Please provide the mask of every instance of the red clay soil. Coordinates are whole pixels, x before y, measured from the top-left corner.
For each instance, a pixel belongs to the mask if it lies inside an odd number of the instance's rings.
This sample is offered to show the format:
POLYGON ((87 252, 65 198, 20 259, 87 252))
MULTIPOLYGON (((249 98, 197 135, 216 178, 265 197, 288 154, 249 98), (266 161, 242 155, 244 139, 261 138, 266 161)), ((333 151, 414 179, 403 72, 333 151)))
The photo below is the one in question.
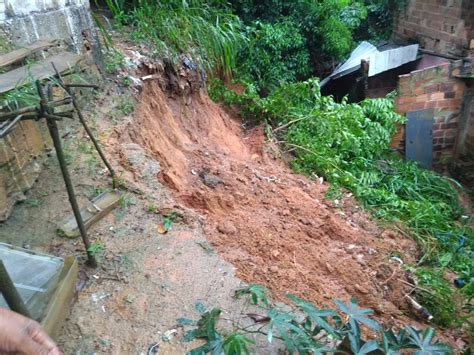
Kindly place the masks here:
POLYGON ((178 200, 201 213, 206 236, 217 251, 237 268, 238 276, 246 282, 263 284, 270 290, 274 298, 282 300, 288 292, 317 304, 333 306, 330 302, 335 298, 347 301, 353 295, 360 305, 374 309, 377 318, 388 327, 408 324, 421 325, 414 319, 404 296, 411 288, 399 280, 405 278, 397 262, 389 259, 394 255, 400 256, 404 262, 414 262, 416 254, 416 243, 400 234, 377 226, 347 194, 337 205, 324 199, 328 184, 293 173, 280 156, 276 147, 266 140, 261 127, 244 131, 239 121, 201 92, 182 98, 168 97, 157 82, 147 82, 143 90, 133 120, 120 136, 121 141, 130 140, 141 145, 161 163, 160 178, 174 190, 178 200))

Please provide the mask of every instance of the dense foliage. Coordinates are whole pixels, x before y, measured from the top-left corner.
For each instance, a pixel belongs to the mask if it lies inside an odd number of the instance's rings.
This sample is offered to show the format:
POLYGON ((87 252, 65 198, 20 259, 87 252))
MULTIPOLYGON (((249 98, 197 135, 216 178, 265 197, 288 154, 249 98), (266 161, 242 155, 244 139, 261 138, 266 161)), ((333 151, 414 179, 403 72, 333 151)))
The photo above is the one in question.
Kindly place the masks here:
POLYGON ((201 303, 195 305, 202 317, 196 322, 186 318, 178 318, 178 325, 194 327, 185 333, 183 341, 190 341, 196 338, 205 340, 204 344, 190 351, 189 354, 199 355, 208 353, 233 355, 250 354, 255 340, 248 337, 251 333, 265 338, 269 344, 277 339, 289 354, 321 354, 334 352, 338 353, 367 354, 380 351, 386 354, 396 354, 408 348, 416 354, 452 354, 450 347, 433 339, 435 334, 432 328, 418 330, 408 326, 396 333, 389 329, 385 330, 370 317, 372 310, 359 308, 355 300, 345 303, 338 300, 334 301, 338 311, 328 308, 320 309, 308 302, 291 295, 286 295, 293 305, 289 311, 273 305, 267 297, 268 291, 261 285, 251 285, 236 291, 236 296, 248 298, 240 315, 246 314, 246 310, 249 303, 260 306, 258 314, 247 312, 247 316, 254 322, 244 327, 241 323, 242 318, 233 321, 233 331, 219 330, 217 326, 221 310, 217 308, 207 311, 201 303), (378 335, 375 339, 363 340, 360 328, 365 328, 378 335))
POLYGON ((176 60, 179 54, 187 54, 208 72, 229 78, 233 69, 238 68, 236 75, 241 79, 255 82, 262 93, 268 93, 281 83, 307 79, 311 76, 325 74, 332 70, 337 61, 343 59, 357 43, 353 39, 377 40, 389 36, 393 15, 401 6, 394 0, 302 0, 295 1, 275 0, 238 0, 229 2, 214 0, 175 0, 163 1, 141 0, 103 0, 112 12, 117 28, 126 25, 131 26, 130 36, 136 41, 152 42, 158 54, 162 57, 176 60))
POLYGON ((306 79, 313 75, 322 76, 332 70, 337 61, 343 59, 356 45, 356 41, 361 39, 376 41, 389 38, 394 14, 403 8, 403 3, 392 0, 368 0, 364 1, 346 0, 305 0, 295 1, 273 0, 239 0, 231 2, 233 10, 247 24, 247 35, 250 45, 241 47, 239 66, 239 78, 249 79, 258 85, 258 90, 271 91, 278 82, 306 79), (294 56, 287 54, 289 48, 301 59, 296 61, 294 56), (297 62, 301 71, 294 76, 294 65, 297 62), (279 81, 277 74, 286 69, 279 81), (292 25, 284 27, 281 23, 292 25), (255 61, 260 57, 265 59, 255 61), (268 62, 267 57, 273 59, 268 62))
POLYGON ((293 82, 300 79, 305 78, 311 73, 309 53, 306 48, 306 43, 305 39, 299 31, 295 22, 290 18, 284 18, 281 22, 271 23, 254 22, 251 26, 247 27, 246 36, 250 39, 248 45, 243 47, 238 56, 239 68, 238 77, 249 82, 253 81, 262 91, 266 92, 274 89, 284 82, 293 82))
POLYGON ((178 55, 184 53, 197 62, 200 69, 229 77, 235 62, 238 46, 244 44, 246 40, 238 17, 232 14, 218 1, 192 0, 183 1, 179 0, 160 1, 146 0, 125 1, 115 0, 106 0, 116 20, 116 26, 128 25, 132 27, 131 38, 136 41, 152 42, 158 55, 163 58, 172 60, 176 62, 178 55))
MULTIPOLYGON (((431 265, 439 271, 421 279, 424 285, 440 290, 440 285, 444 285, 442 274, 443 268, 449 268, 468 282, 474 276, 472 268, 474 232, 471 222, 462 214, 455 182, 430 171, 420 168, 415 162, 405 162, 386 148, 397 125, 405 119, 394 112, 392 99, 369 99, 359 103, 335 102, 332 97, 321 96, 317 79, 282 86, 265 98, 260 98, 251 85, 239 96, 214 81, 210 89, 213 98, 229 103, 239 103, 244 118, 251 120, 264 119, 274 127, 281 143, 294 153, 295 158, 291 163, 295 170, 306 174, 323 176, 335 186, 343 187, 351 191, 367 209, 383 221, 402 222, 405 227, 416 239, 424 252, 419 262, 431 265)), ((454 312, 445 311, 454 309, 452 294, 441 290, 442 297, 431 297, 432 310, 439 324, 449 325, 456 319, 454 312)), ((467 289, 467 298, 473 298, 472 290, 467 289)))

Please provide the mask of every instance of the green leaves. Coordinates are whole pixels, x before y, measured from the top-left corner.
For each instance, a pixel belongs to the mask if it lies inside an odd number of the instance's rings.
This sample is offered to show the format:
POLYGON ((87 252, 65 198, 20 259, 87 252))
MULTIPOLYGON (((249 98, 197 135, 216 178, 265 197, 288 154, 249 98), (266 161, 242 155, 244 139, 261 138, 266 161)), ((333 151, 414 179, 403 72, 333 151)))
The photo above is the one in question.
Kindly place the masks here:
POLYGON ((197 328, 186 332, 183 338, 183 341, 188 342, 196 338, 203 338, 209 341, 214 341, 221 338, 215 327, 216 323, 216 319, 220 314, 222 310, 215 308, 210 311, 204 312, 201 317, 197 323, 197 328))
POLYGON ((229 335, 226 339, 223 344, 223 348, 225 352, 225 354, 230 355, 237 355, 244 354, 249 355, 250 353, 248 346, 255 344, 255 340, 251 339, 247 337, 243 334, 238 332, 236 332, 229 335))
POLYGON ((359 337, 352 333, 349 333, 348 336, 351 349, 353 354, 356 355, 362 355, 369 354, 369 353, 378 349, 378 344, 377 342, 373 340, 366 342, 361 346, 361 342, 359 337))
POLYGON ((284 345, 288 354, 319 354, 345 352, 349 350, 354 354, 362 355, 374 353, 380 349, 386 354, 396 354, 405 349, 417 349, 416 354, 450 354, 451 350, 447 345, 434 341, 434 330, 430 328, 420 331, 407 327, 395 334, 391 329, 382 332, 377 322, 366 316, 373 314, 371 310, 358 307, 356 302, 352 299, 348 304, 335 300, 341 312, 347 315, 347 322, 343 322, 336 311, 329 309, 319 309, 312 304, 293 295, 286 295, 298 309, 292 309, 288 311, 270 307, 271 302, 266 298, 267 290, 260 285, 249 285, 249 287, 239 290, 238 295, 248 297, 249 302, 254 302, 251 298, 256 297, 255 305, 264 294, 267 301, 263 305, 267 312, 267 316, 261 316, 254 324, 243 326, 239 323, 241 319, 233 321, 233 330, 225 337, 216 328, 217 321, 221 311, 217 308, 207 312, 201 302, 197 302, 195 308, 200 312, 201 316, 197 323, 187 318, 181 318, 177 320, 178 324, 185 326, 196 324, 197 328, 186 331, 182 341, 190 341, 195 338, 203 338, 206 343, 192 350, 190 354, 198 355, 210 353, 217 355, 239 355, 252 353, 250 347, 256 343, 249 335, 264 336, 268 342, 272 343, 275 338, 279 339, 284 345), (364 324, 375 331, 379 332, 380 342, 376 339, 366 341, 361 337, 360 324, 364 324), (343 340, 334 342, 335 339, 343 340))
POLYGON ((169 231, 171 227, 173 222, 178 216, 177 212, 173 212, 163 218, 165 219, 163 221, 163 226, 166 231, 169 231))
MULTIPOLYGON (((282 143, 282 147, 291 151, 295 158, 289 163, 299 173, 322 176, 336 188, 346 188, 377 218, 391 222, 403 223, 407 232, 416 240, 423 252, 420 263, 428 263, 436 268, 449 268, 459 275, 471 272, 474 242, 473 217, 462 217, 463 213, 458 196, 459 185, 450 179, 421 168, 414 162, 407 162, 396 153, 389 150, 388 146, 398 124, 402 124, 405 119, 393 111, 393 99, 370 99, 357 103, 337 102, 331 97, 321 96, 318 80, 310 80, 283 85, 264 98, 259 97, 252 86, 248 86, 242 94, 230 93, 220 86, 219 95, 240 106, 243 117, 251 121, 264 120, 275 127, 274 133, 282 143)), ((430 298, 428 294, 419 294, 423 304, 434 314, 434 321, 446 327, 457 317, 449 286, 445 287, 439 282, 432 290, 436 297, 430 298)), ((463 289, 467 299, 473 296, 472 288, 467 287, 463 289)))
POLYGON ((145 0, 137 1, 130 1, 130 6, 124 10, 124 6, 115 6, 115 1, 107 0, 118 24, 131 24, 133 30, 130 35, 134 41, 144 41, 155 44, 155 51, 170 63, 176 63, 180 54, 184 53, 190 56, 187 60, 188 65, 215 74, 230 77, 231 71, 235 66, 237 50, 247 39, 241 29, 240 18, 230 13, 224 4, 211 3, 207 1, 197 0, 190 2, 178 0, 160 1, 145 0))
POLYGON ((369 309, 358 308, 356 301, 352 299, 346 306, 342 301, 338 300, 334 300, 334 303, 339 307, 340 311, 347 315, 349 318, 349 323, 353 332, 359 337, 360 332, 359 323, 363 324, 375 331, 379 331, 380 327, 378 323, 372 319, 365 317, 373 313, 373 311, 369 309))
POLYGON ((268 291, 264 286, 256 284, 250 284, 246 287, 242 288, 235 291, 235 297, 241 297, 245 295, 249 295, 250 296, 250 300, 252 304, 256 305, 260 302, 262 302, 267 308, 270 304, 268 298, 269 293, 268 291))
POLYGON ((416 330, 410 326, 407 326, 405 329, 409 335, 410 345, 419 350, 413 354, 420 354, 426 355, 435 353, 438 354, 452 354, 452 349, 444 344, 438 343, 434 344, 432 343, 435 333, 433 328, 427 328, 421 331, 416 330))
POLYGON ((337 333, 333 327, 328 323, 327 318, 337 316, 337 314, 335 311, 326 309, 319 309, 310 303, 294 296, 290 294, 286 296, 298 307, 304 312, 308 315, 308 317, 312 322, 332 335, 337 336, 337 333))
POLYGON ((293 82, 299 78, 305 78, 309 76, 311 72, 310 63, 310 57, 307 49, 305 40, 299 31, 298 26, 290 17, 283 17, 275 23, 265 23, 258 21, 251 23, 247 30, 247 37, 250 39, 246 46, 242 47, 238 57, 239 61, 238 72, 239 77, 251 82, 255 83, 262 92, 269 92, 276 88, 283 82, 293 82))

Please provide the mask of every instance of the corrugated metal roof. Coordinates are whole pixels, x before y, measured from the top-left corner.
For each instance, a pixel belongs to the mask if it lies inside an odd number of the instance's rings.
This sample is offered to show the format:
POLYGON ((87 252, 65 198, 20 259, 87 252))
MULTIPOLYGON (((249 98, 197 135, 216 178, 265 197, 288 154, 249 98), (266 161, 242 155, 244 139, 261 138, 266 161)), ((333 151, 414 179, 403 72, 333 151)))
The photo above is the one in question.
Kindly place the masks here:
POLYGON ((388 49, 381 51, 376 47, 368 42, 364 41, 363 40, 351 54, 349 59, 336 68, 331 75, 321 81, 321 86, 323 86, 332 79, 338 78, 358 70, 360 67, 361 60, 366 60, 369 64, 369 77, 373 76, 378 74, 398 67, 409 62, 416 60, 418 49, 418 44, 416 44, 388 49))

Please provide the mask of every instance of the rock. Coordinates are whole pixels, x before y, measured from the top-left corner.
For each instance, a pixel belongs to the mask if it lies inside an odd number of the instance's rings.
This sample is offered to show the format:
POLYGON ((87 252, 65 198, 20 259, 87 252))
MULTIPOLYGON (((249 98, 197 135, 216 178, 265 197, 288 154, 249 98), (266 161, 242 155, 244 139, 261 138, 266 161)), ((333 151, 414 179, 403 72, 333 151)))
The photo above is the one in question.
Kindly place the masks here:
POLYGON ((299 221, 304 225, 311 225, 311 221, 307 220, 309 219, 304 218, 300 218, 299 221))
POLYGON ((360 292, 360 293, 367 294, 369 293, 369 291, 363 287, 358 284, 355 284, 354 286, 356 290, 360 292))
POLYGON ((274 266, 271 266, 269 270, 271 271, 269 272, 276 273, 280 270, 279 269, 276 265, 272 265, 274 266))
POLYGON ((224 221, 226 222, 220 223, 217 227, 217 229, 220 233, 228 235, 233 235, 237 233, 237 229, 232 222, 228 221, 224 221))
POLYGON ((353 244, 349 244, 346 249, 346 251, 349 255, 350 254, 354 253, 356 247, 357 246, 353 244))
POLYGON ((334 272, 334 268, 328 263, 325 264, 327 270, 328 270, 329 273, 333 273, 334 272))
POLYGON ((286 210, 283 210, 282 215, 285 216, 289 216, 290 215, 290 211, 288 209, 284 209, 286 210))
POLYGON ((278 257, 280 253, 279 251, 275 249, 276 250, 274 250, 271 252, 272 256, 276 258, 277 257, 278 257))
POLYGON ((200 175, 205 185, 209 187, 214 188, 216 187, 220 184, 222 184, 222 179, 221 179, 215 175, 204 172, 201 172, 200 175))

